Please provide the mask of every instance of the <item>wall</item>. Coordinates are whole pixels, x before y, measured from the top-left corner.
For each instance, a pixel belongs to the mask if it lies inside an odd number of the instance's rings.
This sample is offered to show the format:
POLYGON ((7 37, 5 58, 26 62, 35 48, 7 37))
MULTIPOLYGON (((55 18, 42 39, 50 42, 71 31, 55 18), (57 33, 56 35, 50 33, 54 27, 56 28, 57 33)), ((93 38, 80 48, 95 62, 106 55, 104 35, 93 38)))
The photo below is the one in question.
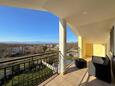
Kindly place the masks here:
POLYGON ((108 38, 106 44, 106 53, 107 55, 110 59, 111 60, 113 54, 110 52, 110 38, 108 38))
POLYGON ((92 57, 93 53, 93 44, 89 43, 86 43, 86 48, 85 46, 86 50, 85 55, 87 57, 92 57))
POLYGON ((83 45, 82 43, 83 47, 82 48, 83 58, 86 58, 86 40, 83 38, 82 37, 83 45))
POLYGON ((110 37, 109 35, 106 41, 106 53, 109 57, 110 51, 110 37))
POLYGON ((105 57, 106 55, 106 44, 99 44, 87 43, 85 39, 79 36, 78 39, 78 45, 80 49, 79 54, 79 58, 85 58, 94 56, 98 56, 105 57))
POLYGON ((106 53, 106 46, 103 44, 93 44, 93 56, 100 56, 105 57, 106 53))
MULTIPOLYGON (((111 59, 113 55, 113 53, 111 53, 110 48, 110 34, 109 34, 107 39, 106 42, 106 52, 107 56, 111 59)), ((111 27, 112 30, 113 25, 115 29, 115 26, 115 25, 114 23, 111 27)), ((115 45, 115 44, 115 40, 114 40, 114 44, 115 45)), ((114 34, 115 32, 115 30, 114 28, 114 34)), ((114 37, 115 39, 115 34, 114 35, 114 37)), ((115 46, 114 49, 115 51, 115 46)), ((114 54, 115 52, 114 50, 114 54)))
POLYGON ((105 57, 106 53, 106 45, 100 44, 98 44, 86 43, 86 48, 85 46, 86 50, 85 56, 87 57, 98 56, 100 56, 105 57))

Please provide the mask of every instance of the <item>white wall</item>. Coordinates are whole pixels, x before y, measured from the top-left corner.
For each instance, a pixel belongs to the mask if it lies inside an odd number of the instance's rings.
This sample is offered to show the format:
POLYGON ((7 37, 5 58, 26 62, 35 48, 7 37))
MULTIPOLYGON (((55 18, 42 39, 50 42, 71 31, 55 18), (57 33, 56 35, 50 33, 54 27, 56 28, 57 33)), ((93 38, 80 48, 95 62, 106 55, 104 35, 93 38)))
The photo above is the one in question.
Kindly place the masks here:
MULTIPOLYGON (((110 60, 113 55, 110 50, 110 35, 109 33, 106 43, 106 54, 109 56, 110 60)), ((111 25, 111 30, 114 25, 114 29, 115 27, 115 22, 111 25)), ((115 53, 115 39, 114 41, 114 55, 115 53)), ((115 29, 114 30, 114 40, 115 38, 115 29)))
POLYGON ((108 36, 106 46, 106 51, 107 55, 109 55, 110 49, 110 36, 108 36))
POLYGON ((106 42, 106 52, 107 56, 111 59, 112 55, 110 51, 110 35, 109 35, 106 42))

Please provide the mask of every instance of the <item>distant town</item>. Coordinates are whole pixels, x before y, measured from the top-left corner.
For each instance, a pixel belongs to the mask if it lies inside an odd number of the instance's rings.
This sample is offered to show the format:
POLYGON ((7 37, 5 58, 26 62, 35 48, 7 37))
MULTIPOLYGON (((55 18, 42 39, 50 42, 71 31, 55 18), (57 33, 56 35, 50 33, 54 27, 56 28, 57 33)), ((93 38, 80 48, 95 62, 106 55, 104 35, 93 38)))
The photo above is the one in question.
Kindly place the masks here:
MULTIPOLYGON (((45 43, 41 44, 43 43, 35 44, 30 44, 24 43, 26 44, 22 43, 0 43, 0 58, 4 59, 7 58, 12 58, 24 56, 29 55, 38 54, 42 53, 55 51, 58 52, 59 50, 59 44, 55 43, 45 43)), ((76 51, 78 48, 78 47, 77 43, 67 43, 67 52, 68 50, 67 56, 77 56, 75 52, 74 54, 72 51, 76 51)))

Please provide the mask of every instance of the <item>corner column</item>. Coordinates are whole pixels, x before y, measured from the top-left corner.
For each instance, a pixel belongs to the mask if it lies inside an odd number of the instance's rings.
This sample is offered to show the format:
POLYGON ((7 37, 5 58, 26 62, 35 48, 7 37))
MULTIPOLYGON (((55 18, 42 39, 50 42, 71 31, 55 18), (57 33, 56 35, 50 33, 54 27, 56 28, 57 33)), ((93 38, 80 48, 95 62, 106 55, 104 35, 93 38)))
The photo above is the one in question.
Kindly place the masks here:
POLYGON ((78 36, 78 42, 79 54, 79 58, 82 58, 83 56, 83 40, 81 36, 78 36))

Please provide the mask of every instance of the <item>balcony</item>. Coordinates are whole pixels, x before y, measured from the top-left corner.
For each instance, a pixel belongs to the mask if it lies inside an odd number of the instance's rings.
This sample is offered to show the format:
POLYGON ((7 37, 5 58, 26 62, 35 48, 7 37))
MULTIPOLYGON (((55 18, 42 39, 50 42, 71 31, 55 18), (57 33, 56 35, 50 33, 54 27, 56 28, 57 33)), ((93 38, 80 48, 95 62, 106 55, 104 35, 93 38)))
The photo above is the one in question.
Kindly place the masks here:
MULTIPOLYGON (((59 53, 61 52, 47 52, 45 53, 32 55, 20 57, 12 59, 5 60, 1 59, 4 61, 0 61, 0 86, 37 86, 35 85, 45 86, 43 85, 49 82, 49 80, 53 79, 51 80, 56 81, 57 81, 57 78, 59 79, 58 81, 64 81, 64 80, 58 73, 58 71, 59 67, 58 68, 59 62, 59 53)), ((67 70, 66 72, 67 74, 63 77, 68 77, 68 79, 69 79, 74 76, 73 81, 74 79, 74 81, 73 85, 76 81, 76 79, 75 79, 79 74, 80 73, 77 70, 74 64, 73 60, 67 59, 66 58, 64 65, 65 63, 65 70, 67 70), (77 72, 79 73, 77 74, 76 74, 77 72)), ((86 71, 86 69, 83 69, 83 71, 86 71)), ((46 85, 46 86, 50 84, 50 83, 46 85)))
MULTIPOLYGON (((96 86, 103 86, 104 83, 104 86, 110 86, 109 84, 95 78, 96 77, 90 76, 89 76, 88 72, 88 68, 79 69, 75 67, 74 61, 70 60, 65 60, 65 74, 63 76, 59 74, 58 73, 58 67, 59 61, 58 56, 59 58, 59 52, 48 52, 41 54, 37 54, 29 56, 19 57, 15 59, 9 60, 5 60, 0 62, 0 86, 37 86, 35 85, 42 86, 87 86, 85 85, 92 86, 94 83, 95 85, 96 86)), ((89 57, 88 59, 85 59, 89 62, 90 61, 89 57)), ((110 85, 113 86, 115 85, 110 85)))
POLYGON ((115 10, 114 12, 115 6, 115 0, 63 0, 25 0, 27 1, 21 0, 10 0, 4 1, 6 0, 0 0, 0 4, 3 5, 8 6, 12 6, 31 9, 39 10, 48 11, 58 16, 59 18, 59 49, 60 53, 45 53, 45 54, 29 56, 9 61, 0 62, 0 86, 32 86, 36 85, 47 86, 86 86, 86 85, 91 86, 115 86, 115 85, 106 83, 97 79, 97 78, 88 75, 87 70, 87 68, 83 69, 76 69, 74 64, 68 65, 65 64, 66 50, 66 46, 67 42, 66 36, 67 30, 66 32, 67 24, 69 24, 70 25, 72 30, 78 37, 79 56, 79 58, 84 58, 88 57, 97 56, 105 57, 106 55, 110 56, 111 59, 112 57, 112 53, 114 57, 115 56, 114 43, 115 38, 110 36, 111 29, 113 28, 114 33, 115 35, 115 29, 114 31, 115 25, 115 10), (113 41, 111 44, 110 40, 110 38, 112 42, 113 41), (112 49, 114 51, 109 51, 112 49), (58 71, 59 73, 61 75, 58 75, 58 71), (59 60, 58 58, 59 55, 59 60))
POLYGON ((65 76, 60 75, 56 75, 47 80, 38 86, 81 86, 79 85, 83 86, 80 84, 82 83, 84 78, 87 74, 87 68, 81 69, 77 69, 74 64, 73 62, 71 65, 66 71, 64 75, 65 76))

